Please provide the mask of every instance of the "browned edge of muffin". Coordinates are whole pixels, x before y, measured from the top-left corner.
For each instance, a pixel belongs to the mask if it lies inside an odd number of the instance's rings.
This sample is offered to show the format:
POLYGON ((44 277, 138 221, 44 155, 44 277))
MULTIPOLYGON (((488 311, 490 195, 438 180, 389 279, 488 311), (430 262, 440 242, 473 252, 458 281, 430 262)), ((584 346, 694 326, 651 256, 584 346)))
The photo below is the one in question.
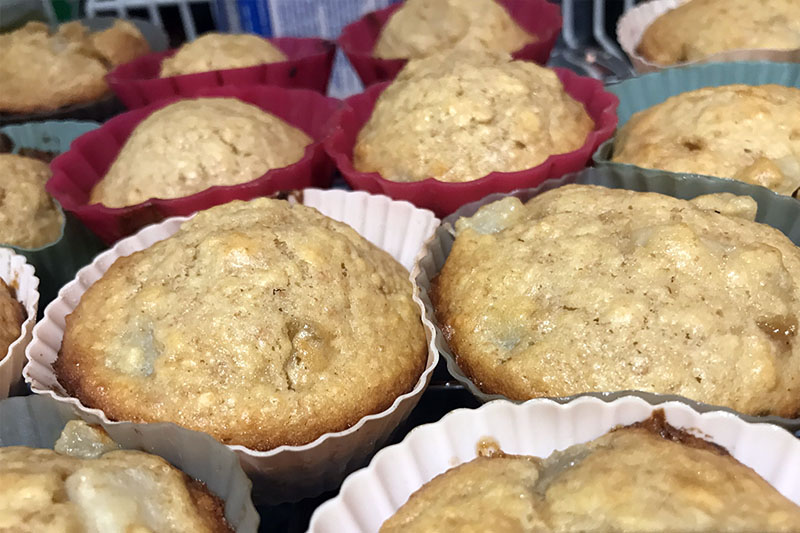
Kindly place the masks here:
POLYGON ((468 360, 460 355, 461 350, 459 340, 454 329, 441 309, 441 303, 439 287, 440 274, 437 274, 431 281, 430 289, 428 293, 433 307, 436 321, 459 368, 482 393, 489 394, 497 394, 513 400, 522 401, 535 398, 550 397, 545 391, 534 391, 529 395, 517 395, 512 391, 502 390, 478 377, 478 372, 470 365, 468 360))
POLYGON ((209 525, 213 533, 234 533, 234 530, 227 521, 224 514, 225 506, 224 501, 210 491, 204 483, 192 478, 185 473, 183 473, 185 483, 194 504, 204 522, 209 525))
POLYGON ((22 336, 22 326, 28 317, 27 311, 24 305, 19 300, 17 296, 18 283, 15 279, 10 285, 0 278, 0 283, 8 292, 12 300, 13 309, 3 310, 4 315, 7 311, 15 316, 8 317, 13 320, 13 322, 17 324, 19 331, 18 335, 13 339, 9 343, 0 353, 0 363, 4 360, 8 354, 10 346, 22 336))
POLYGON ((676 428, 668 423, 663 408, 660 408, 653 411, 650 417, 639 422, 625 426, 620 426, 613 428, 610 432, 629 429, 641 429, 652 433, 657 436, 669 441, 695 448, 708 451, 722 456, 726 456, 730 455, 727 449, 722 446, 694 435, 682 429, 676 428))

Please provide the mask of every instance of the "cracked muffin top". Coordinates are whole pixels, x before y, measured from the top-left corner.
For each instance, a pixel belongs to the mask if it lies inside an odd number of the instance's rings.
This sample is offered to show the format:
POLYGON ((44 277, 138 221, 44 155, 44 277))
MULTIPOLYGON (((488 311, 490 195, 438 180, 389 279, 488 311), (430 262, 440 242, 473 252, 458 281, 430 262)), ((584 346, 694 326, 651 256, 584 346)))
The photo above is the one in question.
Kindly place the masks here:
POLYGON ((738 180, 763 186, 785 195, 792 195, 800 186, 800 89, 776 85, 748 86, 739 84, 716 87, 708 87, 676 95, 657 105, 634 114, 618 133, 614 143, 613 161, 669 171, 697 173, 738 180))
POLYGON ((637 52, 650 61, 662 65, 667 65, 700 60, 717 53, 734 50, 768 49, 789 50, 800 48, 800 4, 795 0, 760 0, 756 2, 749 0, 691 0, 663 14, 647 27, 637 48, 637 52))
POLYGON ((110 207, 120 207, 137 204, 152 198, 177 198, 191 195, 213 186, 245 183, 257 179, 270 170, 287 166, 299 161, 303 156, 307 145, 314 141, 304 132, 251 104, 232 98, 201 98, 179 101, 156 111, 136 126, 102 180, 95 185, 90 196, 90 203, 100 203, 110 207))
POLYGON ((159 456, 135 450, 123 450, 100 428, 73 419, 67 423, 53 449, 18 446, 0 447, 0 514, 4 530, 20 533, 97 533, 108 532, 147 533, 228 533, 233 531, 224 518, 224 502, 210 492, 203 483, 194 480, 159 456))
POLYGON ((422 58, 453 48, 484 49, 510 53, 520 49, 526 45, 537 40, 536 36, 528 33, 515 22, 503 6, 493 0, 406 0, 401 7, 393 14, 382 30, 373 52, 374 57, 387 59, 402 58, 422 58))
POLYGON ((753 415, 771 414, 793 418, 800 410, 800 344, 797 339, 800 310, 800 249, 777 229, 755 222, 756 204, 750 197, 727 194, 701 196, 689 201, 663 195, 591 186, 568 185, 540 194, 524 204, 512 196, 482 207, 475 216, 458 220, 452 250, 434 284, 432 297, 437 316, 461 367, 483 391, 520 399, 567 396, 587 392, 634 390, 679 395, 753 415))
POLYGON ((104 77, 114 66, 129 61, 150 51, 149 45, 136 27, 128 21, 117 20, 111 28, 98 32, 91 32, 79 22, 72 22, 61 25, 54 31, 43 23, 31 22, 20 29, 0 36, 0 112, 23 113, 52 110, 68 105, 89 102, 104 97, 109 90, 104 77))
POLYGON ((0 243, 29 249, 44 246, 60 238, 64 217, 44 187, 51 174, 49 167, 46 163, 36 159, 13 154, 0 154, 0 243))
POLYGON ((54 366, 60 383, 87 406, 101 408, 111 419, 147 422, 166 421, 209 433, 226 444, 238 444, 261 450, 308 443, 325 433, 347 429, 364 416, 388 408, 396 397, 412 389, 427 361, 426 337, 407 271, 388 254, 369 243, 350 227, 322 215, 314 209, 280 200, 259 199, 248 202, 236 201, 198 213, 173 236, 115 262, 103 276, 89 288, 72 314, 67 317, 61 352, 54 366))
POLYGON ((194 41, 183 45, 174 55, 165 59, 161 66, 160 77, 166 77, 196 73, 256 66, 262 64, 284 61, 288 58, 284 53, 264 38, 256 35, 248 34, 225 34, 213 32, 205 34, 194 41))
POLYGON ((546 458, 496 453, 479 457, 439 475, 419 489, 381 528, 381 533, 451 532, 488 533, 517 532, 521 533, 595 531, 633 532, 716 531, 759 531, 782 532, 795 531, 800 517, 800 508, 784 496, 751 469, 730 456, 725 449, 667 424, 662 410, 649 419, 627 427, 615 429, 596 439, 555 452, 546 458))
POLYGON ((525 61, 512 61, 510 56, 504 54, 458 51, 410 61, 379 97, 369 120, 358 134, 353 155, 355 168, 362 172, 378 172, 386 180, 408 182, 431 178, 448 182, 464 182, 479 179, 495 171, 508 172, 531 168, 545 161, 550 155, 570 152, 582 146, 594 125, 582 104, 568 95, 554 71, 525 61))

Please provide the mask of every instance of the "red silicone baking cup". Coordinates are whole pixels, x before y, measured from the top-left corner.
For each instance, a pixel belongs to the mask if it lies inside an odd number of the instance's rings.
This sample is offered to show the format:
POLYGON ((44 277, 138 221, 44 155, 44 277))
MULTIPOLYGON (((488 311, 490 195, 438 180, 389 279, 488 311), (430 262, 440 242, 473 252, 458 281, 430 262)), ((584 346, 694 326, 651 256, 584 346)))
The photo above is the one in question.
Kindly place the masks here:
POLYGON ((51 164, 52 176, 46 187, 49 193, 59 201, 64 209, 75 214, 88 228, 109 244, 136 231, 146 225, 174 216, 183 216, 234 200, 248 200, 282 191, 315 187, 320 188, 330 187, 334 166, 323 148, 323 142, 331 132, 343 107, 342 102, 309 90, 262 86, 247 87, 220 87, 199 91, 197 96, 232 97, 251 103, 302 130, 315 141, 306 147, 303 157, 292 165, 271 170, 255 180, 237 185, 215 186, 186 197, 171 199, 151 199, 133 206, 113 208, 98 204, 87 204, 91 190, 104 176, 134 128, 147 117, 160 108, 186 98, 171 98, 119 115, 102 126, 77 138, 68 151, 55 159, 51 164))
POLYGON ((162 60, 175 54, 177 50, 149 54, 115 68, 106 78, 111 89, 129 109, 135 109, 165 98, 181 96, 193 96, 200 90, 216 87, 254 85, 270 85, 282 87, 312 89, 325 95, 331 73, 335 52, 335 43, 323 39, 283 37, 267 40, 285 53, 289 60, 250 67, 215 71, 159 78, 162 60))
POLYGON ((350 186, 354 189, 367 191, 374 194, 384 194, 395 199, 408 201, 419 207, 432 210, 440 217, 450 214, 464 204, 478 200, 491 193, 508 192, 520 188, 533 187, 550 178, 555 178, 584 168, 597 147, 612 136, 618 121, 616 112, 619 102, 616 96, 604 90, 602 81, 580 76, 567 69, 554 68, 568 94, 583 104, 595 124, 582 147, 574 151, 550 156, 541 164, 533 168, 514 172, 494 172, 478 180, 456 183, 439 181, 432 178, 416 182, 397 182, 384 179, 377 172, 367 173, 357 171, 353 165, 353 150, 358 133, 370 117, 378 98, 390 82, 373 85, 365 91, 346 100, 347 108, 337 115, 337 123, 332 133, 325 142, 325 148, 350 186))
MULTIPOLYGON (((384 9, 370 13, 345 27, 338 40, 339 45, 346 55, 366 87, 374 83, 393 79, 406 63, 407 59, 382 59, 373 57, 373 51, 383 28, 391 16, 403 4, 395 4, 384 9)), ((538 37, 537 42, 529 44, 512 54, 515 59, 529 60, 544 65, 549 58, 562 26, 562 19, 559 6, 543 0, 498 0, 506 9, 517 23, 528 32, 538 37)))

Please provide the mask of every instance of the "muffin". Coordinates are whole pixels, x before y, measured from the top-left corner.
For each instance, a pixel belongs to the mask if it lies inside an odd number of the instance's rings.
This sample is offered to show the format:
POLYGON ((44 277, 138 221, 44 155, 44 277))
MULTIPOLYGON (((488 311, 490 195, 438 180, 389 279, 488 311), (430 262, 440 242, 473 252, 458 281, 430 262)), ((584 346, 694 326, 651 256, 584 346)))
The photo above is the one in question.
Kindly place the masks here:
POLYGON ((637 113, 620 129, 614 144, 613 161, 669 171, 696 173, 738 180, 763 186, 785 195, 792 195, 800 186, 800 89, 776 85, 729 85, 699 89, 674 96, 655 106, 637 113))
POLYGON ((662 410, 643 422, 614 430, 592 441, 555 452, 546 458, 506 455, 501 452, 478 457, 435 478, 418 490, 380 529, 381 533, 438 531, 442 532, 573 531, 604 531, 627 532, 654 531, 796 531, 800 518, 800 508, 781 494, 755 472, 729 455, 726 449, 666 424, 662 410))
POLYGON ((210 434, 225 444, 236 444, 259 450, 311 442, 322 434, 346 429, 366 415, 380 412, 414 387, 427 362, 427 345, 419 308, 414 302, 408 272, 389 255, 368 242, 348 226, 328 218, 313 209, 285 201, 261 198, 248 202, 235 201, 200 212, 171 237, 131 256, 120 258, 84 294, 74 312, 67 316, 61 352, 53 367, 61 385, 86 406, 102 409, 110 419, 143 422, 168 421, 210 434))
POLYGON ((193 480, 160 457, 139 451, 121 450, 102 430, 78 421, 71 421, 66 426, 54 450, 16 446, 0 448, 0 477, 2 489, 0 508, 4 530, 24 532, 97 531, 135 531, 228 533, 233 531, 224 519, 224 503, 199 482, 193 480))
POLYGON ((45 185, 51 174, 47 164, 37 159, 11 154, 0 153, 0 175, 3 179, 0 189, 0 244, 15 246, 28 249, 37 248, 55 241, 59 238, 64 221, 63 215, 45 189, 45 185))
POLYGON ((9 346, 21 336, 21 327, 26 318, 26 312, 23 305, 16 298, 15 291, 0 277, 0 362, 8 354, 9 346))
POLYGON ((554 71, 528 62, 511 60, 510 55, 466 51, 442 54, 409 62, 378 99, 371 117, 358 134, 353 153, 354 167, 361 172, 377 172, 388 181, 411 182, 432 178, 446 182, 464 182, 478 179, 496 171, 511 172, 536 167, 551 155, 574 151, 583 145, 594 124, 582 105, 567 94, 554 71))
POLYGON ((137 204, 152 198, 177 198, 191 195, 213 186, 241 184, 257 179, 272 169, 288 166, 300 160, 312 140, 307 134, 254 105, 232 98, 201 98, 179 101, 156 111, 136 126, 106 174, 93 188, 90 195, 90 203, 101 203, 109 207, 122 207, 137 204))
POLYGON ((800 250, 776 228, 754 222, 757 206, 753 198, 728 194, 706 195, 687 201, 663 195, 572 184, 538 195, 524 205, 512 196, 482 207, 473 217, 458 220, 453 248, 431 289, 437 318, 459 365, 481 390, 519 400, 537 397, 559 397, 588 392, 635 390, 677 395, 755 415, 796 416, 800 410, 800 346, 796 340, 800 310, 800 250))
POLYGON ((800 4, 795 0, 761 0, 757 3, 750 0, 691 0, 663 14, 647 27, 637 48, 637 53, 653 63, 665 65, 701 60, 714 54, 727 51, 761 49, 790 50, 800 48, 800 4))
POLYGON ((149 52, 149 45, 135 26, 125 21, 116 21, 113 27, 103 31, 92 33, 79 22, 63 23, 55 32, 43 23, 33 22, 14 32, 0 35, 0 49, 4 51, 0 56, 0 113, 28 113, 53 110, 65 106, 95 101, 105 96, 109 92, 104 77, 114 66, 149 52))
POLYGON ((269 63, 279 62, 287 60, 287 56, 280 50, 262 37, 250 34, 225 34, 212 32, 204 35, 195 40, 180 47, 176 54, 165 59, 161 66, 160 77, 166 77, 204 72, 249 67, 269 63))
POLYGON ((455 48, 483 49, 511 53, 537 40, 536 36, 529 34, 515 22, 503 6, 493 0, 406 0, 400 9, 395 11, 382 30, 373 52, 374 57, 386 59, 407 58, 423 58, 444 50, 455 48))

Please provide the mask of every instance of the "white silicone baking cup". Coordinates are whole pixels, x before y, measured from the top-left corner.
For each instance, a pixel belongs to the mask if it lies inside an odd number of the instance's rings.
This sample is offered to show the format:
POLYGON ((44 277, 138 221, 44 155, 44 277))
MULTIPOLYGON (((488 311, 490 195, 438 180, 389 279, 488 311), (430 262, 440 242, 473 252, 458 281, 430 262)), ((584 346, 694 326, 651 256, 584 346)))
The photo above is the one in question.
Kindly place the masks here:
MULTIPOLYGON (((800 49, 788 50, 760 49, 750 50, 734 50, 717 53, 696 61, 679 63, 672 65, 661 65, 649 61, 637 53, 637 48, 647 28, 659 17, 665 13, 685 3, 690 0, 651 0, 651 1, 640 4, 624 13, 617 23, 617 38, 621 47, 631 61, 636 71, 641 73, 654 71, 672 67, 714 62, 755 61, 800 62, 800 49)), ((754 5, 754 9, 759 8, 754 5)))
POLYGON ((385 448, 375 455, 369 466, 348 477, 342 486, 338 496, 320 506, 311 518, 309 533, 373 533, 406 502, 410 495, 436 476, 477 456, 477 443, 488 437, 497 442, 505 453, 547 457, 554 451, 592 440, 621 425, 628 425, 649 418, 655 409, 663 409, 668 423, 725 447, 735 459, 751 468, 793 502, 800 504, 800 440, 775 425, 748 423, 726 412, 699 413, 683 403, 671 402, 655 407, 639 398, 627 397, 608 402, 595 398, 583 397, 566 404, 539 399, 520 404, 503 401, 491 402, 477 409, 459 409, 447 414, 438 422, 420 426, 412 430, 401 443, 385 448))
MULTIPOLYGON (((621 165, 612 167, 590 168, 547 181, 534 188, 521 189, 507 193, 493 193, 478 201, 466 204, 442 220, 442 224, 425 244, 411 273, 416 292, 425 306, 427 319, 434 324, 436 348, 445 361, 449 373, 480 401, 507 400, 506 396, 484 392, 462 371, 439 326, 429 294, 431 282, 440 272, 451 250, 454 239, 454 225, 459 218, 472 216, 482 206, 513 195, 524 202, 547 191, 572 183, 593 185, 664 194, 679 198, 693 198, 700 195, 723 192, 754 197, 758 204, 757 221, 773 226, 786 234, 796 245, 800 236, 800 205, 793 198, 777 194, 767 189, 742 182, 718 178, 641 169, 621 165)), ((560 403, 566 403, 583 396, 597 397, 607 401, 626 396, 638 396, 653 405, 671 401, 684 402, 699 412, 716 411, 727 411, 747 421, 773 423, 800 435, 800 418, 786 418, 775 416, 753 416, 739 413, 728 407, 708 404, 673 394, 664 394, 632 390, 603 392, 588 392, 565 397, 548 398, 560 403)))
MULTIPOLYGON (((267 451, 255 451, 239 445, 230 446, 239 456, 244 469, 254 481, 254 497, 257 502, 276 503, 310 497, 335 488, 348 473, 362 466, 376 449, 388 439, 391 433, 408 415, 418 402, 438 361, 438 354, 433 345, 433 324, 423 318, 428 344, 428 358, 426 368, 411 391, 398 397, 388 409, 365 417, 346 430, 324 434, 310 443, 300 446, 283 446, 267 451)), ((80 270, 74 280, 62 288, 57 299, 46 308, 43 319, 34 330, 33 339, 26 352, 28 363, 22 372, 34 393, 47 395, 78 410, 83 418, 105 424, 113 424, 101 410, 84 406, 77 398, 69 397, 58 382, 52 367, 60 348, 66 316, 74 310, 83 294, 119 257, 132 254, 172 235, 188 217, 175 217, 147 227, 132 236, 121 240, 111 249, 97 256, 93 263, 80 270)), ((325 215, 348 224, 368 240, 389 253, 405 267, 411 270, 422 245, 440 224, 432 212, 417 208, 409 203, 363 192, 307 189, 302 192, 302 204, 315 208, 325 215)), ((414 299, 424 317, 424 305, 415 293, 414 299)))
POLYGON ((25 351, 32 338, 32 331, 37 319, 39 296, 39 280, 36 276, 33 266, 29 265, 24 257, 15 253, 10 248, 0 247, 0 277, 11 287, 15 289, 17 299, 24 307, 27 315, 21 326, 21 335, 9 347, 5 356, 0 363, 0 398, 6 398, 12 393, 15 386, 21 382, 21 372, 25 363, 25 351))
MULTIPOLYGON (((141 450, 162 457, 194 479, 203 482, 209 490, 225 502, 225 518, 237 533, 256 533, 260 519, 250 498, 251 483, 239 465, 236 456, 223 445, 207 435, 179 427, 168 423, 152 424, 120 423, 105 427, 111 438, 125 449, 141 450)), ((71 407, 43 396, 27 396, 0 401, 0 447, 11 446, 23 446, 52 449, 64 427, 69 420, 78 418, 71 407)))

